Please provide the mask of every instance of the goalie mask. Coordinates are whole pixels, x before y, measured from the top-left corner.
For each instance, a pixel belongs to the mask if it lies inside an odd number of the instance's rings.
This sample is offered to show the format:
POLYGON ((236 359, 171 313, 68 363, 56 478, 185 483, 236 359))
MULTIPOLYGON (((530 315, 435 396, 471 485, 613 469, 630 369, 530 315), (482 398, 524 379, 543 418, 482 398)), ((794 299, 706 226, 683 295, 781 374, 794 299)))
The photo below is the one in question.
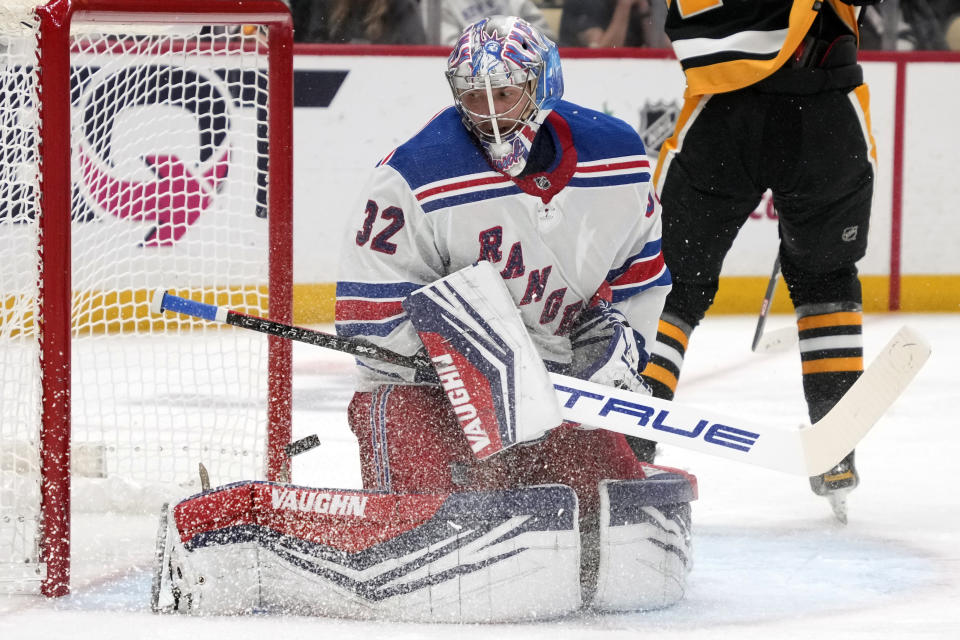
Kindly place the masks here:
POLYGON ((466 28, 449 57, 446 75, 452 90, 455 103, 465 126, 479 141, 495 168, 512 176, 520 174, 526 163, 532 143, 540 126, 550 112, 560 101, 563 91, 562 74, 557 46, 535 27, 517 17, 494 16, 479 21, 466 28))

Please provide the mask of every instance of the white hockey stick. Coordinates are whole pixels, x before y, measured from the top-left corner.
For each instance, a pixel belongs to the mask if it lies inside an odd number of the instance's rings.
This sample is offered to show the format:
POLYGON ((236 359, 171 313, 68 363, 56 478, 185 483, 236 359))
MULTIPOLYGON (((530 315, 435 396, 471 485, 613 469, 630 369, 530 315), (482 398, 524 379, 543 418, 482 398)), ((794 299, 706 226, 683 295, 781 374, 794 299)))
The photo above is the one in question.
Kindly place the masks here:
POLYGON ((770 331, 764 332, 757 343, 753 351, 757 353, 780 353, 789 350, 797 344, 798 340, 798 331, 796 325, 789 325, 770 331))
POLYGON ((909 383, 930 354, 930 348, 918 334, 904 326, 835 408, 816 424, 792 428, 760 423, 556 374, 546 372, 503 280, 490 264, 483 262, 453 273, 412 293, 403 305, 435 366, 456 362, 449 380, 439 367, 441 383, 448 394, 465 390, 477 410, 457 417, 467 437, 483 444, 473 449, 481 459, 516 443, 534 439, 558 424, 549 387, 553 386, 563 420, 675 445, 742 462, 810 477, 827 471, 849 453, 909 383), (527 418, 516 419, 525 405, 527 418))
POLYGON ((816 423, 795 428, 777 426, 743 419, 592 383, 565 376, 551 374, 561 405, 561 413, 565 419, 776 470, 809 477, 827 472, 852 450, 900 395, 929 357, 930 347, 920 335, 908 327, 902 327, 865 371, 861 377, 829 413, 816 423))
MULTIPOLYGON (((772 425, 601 385, 558 374, 547 374, 555 391, 562 419, 698 451, 740 462, 810 477, 827 471, 852 450, 903 391, 929 357, 930 347, 920 335, 908 327, 902 327, 895 335, 861 377, 828 414, 815 424, 796 427, 772 425)), ((420 370, 422 379, 437 379, 426 358, 412 358, 345 338, 323 335, 330 340, 310 342, 315 345, 397 363, 420 370)), ((226 308, 190 301, 158 290, 153 305, 158 312, 168 310, 220 322, 228 322, 226 308)), ((301 340, 294 326, 252 317, 262 322, 234 323, 239 327, 301 340)), ((502 449, 534 436, 525 432, 522 420, 513 437, 503 442, 502 449)))

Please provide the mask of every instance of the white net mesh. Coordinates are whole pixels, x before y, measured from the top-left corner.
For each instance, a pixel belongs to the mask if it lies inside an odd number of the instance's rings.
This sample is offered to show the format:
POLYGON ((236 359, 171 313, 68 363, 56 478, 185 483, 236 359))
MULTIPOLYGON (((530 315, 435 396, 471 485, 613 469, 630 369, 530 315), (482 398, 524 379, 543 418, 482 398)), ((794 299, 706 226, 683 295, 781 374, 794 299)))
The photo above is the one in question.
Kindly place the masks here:
MULTIPOLYGON (((33 38, 37 27, 34 9, 45 2, 45 0, 5 0, 0 6, 0 36, 15 36, 33 38)), ((10 40, 2 44, 9 46, 10 40)))
POLYGON ((36 78, 34 72, 37 22, 26 2, 17 2, 0 7, 0 167, 0 348, 0 518, 0 576, 11 573, 13 577, 37 575, 40 513, 40 479, 39 442, 40 400, 39 347, 35 321, 38 312, 39 232, 36 222, 39 207, 38 156, 36 129, 36 78))
MULTIPOLYGON (((267 413, 267 341, 264 335, 179 317, 150 315, 149 296, 155 288, 261 315, 267 314, 268 273, 267 172, 267 60, 261 32, 209 25, 170 32, 103 23, 71 26, 71 137, 43 153, 70 153, 73 176, 72 217, 72 440, 74 509, 158 509, 160 501, 180 498, 199 488, 196 465, 203 461, 217 483, 263 477, 267 413)), ((39 476, 40 369, 37 325, 39 264, 38 110, 34 72, 36 36, 28 30, 30 11, 18 13, 7 6, 0 11, 0 305, 0 583, 7 568, 36 561, 39 476)))

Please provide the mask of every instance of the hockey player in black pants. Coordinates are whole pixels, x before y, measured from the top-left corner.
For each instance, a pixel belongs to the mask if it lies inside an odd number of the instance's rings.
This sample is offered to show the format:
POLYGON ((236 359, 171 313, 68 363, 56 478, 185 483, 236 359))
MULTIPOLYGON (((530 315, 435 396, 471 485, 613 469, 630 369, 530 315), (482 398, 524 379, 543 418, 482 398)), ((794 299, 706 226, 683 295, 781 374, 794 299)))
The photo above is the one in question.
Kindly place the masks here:
MULTIPOLYGON (((691 3, 670 2, 665 27, 686 76, 685 101, 672 137, 664 143, 654 179, 663 209, 663 253, 673 279, 645 377, 657 397, 673 399, 688 340, 715 298, 722 263, 734 239, 766 189, 771 188, 779 218, 781 268, 796 311, 804 390, 811 422, 821 419, 863 372, 861 288, 855 263, 865 254, 877 156, 870 130, 868 93, 857 58, 858 39, 857 8, 851 5, 871 2, 792 0, 720 0, 691 3)), ((832 470, 809 480, 814 493, 830 497, 838 518, 845 522, 845 497, 858 483, 853 451, 832 470)), ((633 438, 630 443, 641 458, 653 460, 653 442, 633 438)))

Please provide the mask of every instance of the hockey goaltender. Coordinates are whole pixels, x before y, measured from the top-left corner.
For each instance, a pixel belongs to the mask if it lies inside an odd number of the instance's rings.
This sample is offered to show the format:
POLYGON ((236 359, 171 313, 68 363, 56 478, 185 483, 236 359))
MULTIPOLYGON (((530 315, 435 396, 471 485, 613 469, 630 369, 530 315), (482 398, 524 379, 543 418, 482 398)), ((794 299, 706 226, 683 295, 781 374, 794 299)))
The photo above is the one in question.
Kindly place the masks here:
POLYGON ((358 359, 358 387, 348 413, 360 446, 364 490, 343 490, 254 481, 213 488, 165 509, 161 521, 153 595, 154 611, 206 614, 278 613, 419 621, 497 622, 551 618, 580 610, 627 611, 665 607, 682 599, 691 562, 690 502, 696 498, 696 479, 690 474, 638 461, 621 434, 563 422, 547 370, 596 383, 649 393, 640 377, 671 280, 660 252, 660 210, 649 194, 650 167, 638 134, 622 121, 562 100, 563 83, 557 47, 538 30, 519 18, 496 16, 467 27, 450 56, 446 73, 455 101, 385 159, 374 172, 342 260, 337 289, 337 333, 409 356, 424 349, 436 369, 427 376, 364 358, 358 359))

